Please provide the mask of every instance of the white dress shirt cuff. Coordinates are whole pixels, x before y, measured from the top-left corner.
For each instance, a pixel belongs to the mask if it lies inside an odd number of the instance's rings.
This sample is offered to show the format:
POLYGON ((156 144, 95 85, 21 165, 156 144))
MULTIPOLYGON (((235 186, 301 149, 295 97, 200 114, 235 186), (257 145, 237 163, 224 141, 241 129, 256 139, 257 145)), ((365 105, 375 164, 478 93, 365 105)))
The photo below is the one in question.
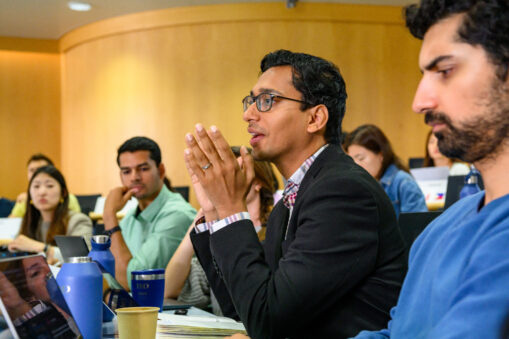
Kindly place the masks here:
POLYGON ((203 223, 202 223, 194 225, 195 231, 197 234, 200 233, 207 231, 209 231, 211 227, 217 220, 212 221, 203 223))
POLYGON ((248 212, 241 212, 227 217, 214 223, 210 228, 209 230, 211 234, 233 223, 237 221, 243 220, 250 219, 250 216, 248 212))

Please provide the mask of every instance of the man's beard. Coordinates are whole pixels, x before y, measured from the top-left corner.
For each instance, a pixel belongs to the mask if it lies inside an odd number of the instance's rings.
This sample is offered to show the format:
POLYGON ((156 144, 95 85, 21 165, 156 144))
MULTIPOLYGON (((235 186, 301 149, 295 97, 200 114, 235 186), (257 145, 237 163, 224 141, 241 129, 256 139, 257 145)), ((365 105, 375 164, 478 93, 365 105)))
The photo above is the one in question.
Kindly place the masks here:
POLYGON ((478 104, 480 114, 458 123, 458 126, 454 126, 448 116, 441 112, 428 111, 425 115, 425 123, 443 123, 446 127, 439 131, 434 133, 438 141, 438 147, 441 153, 450 158, 456 158, 470 163, 489 158, 495 158, 503 146, 503 144, 508 142, 509 126, 509 95, 507 86, 497 78, 491 89, 486 95, 482 96, 478 104))

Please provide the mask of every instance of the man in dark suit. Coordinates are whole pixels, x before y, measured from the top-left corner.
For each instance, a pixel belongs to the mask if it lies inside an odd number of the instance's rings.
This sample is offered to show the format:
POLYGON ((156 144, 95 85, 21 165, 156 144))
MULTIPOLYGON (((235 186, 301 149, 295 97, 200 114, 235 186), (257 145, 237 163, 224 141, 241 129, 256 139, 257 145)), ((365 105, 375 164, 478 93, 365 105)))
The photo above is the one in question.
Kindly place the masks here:
POLYGON ((252 136, 251 143, 254 158, 272 161, 288 180, 282 200, 274 208, 268 221, 265 244, 260 244, 246 209, 245 196, 253 176, 253 159, 244 147, 241 160, 237 162, 218 129, 213 126, 207 132, 200 123, 196 127, 196 136, 186 135, 185 159, 205 215, 205 223, 197 223, 191 237, 198 257, 226 316, 238 315, 252 338, 343 338, 356 335, 361 329, 380 329, 389 317, 389 310, 396 302, 405 271, 404 248, 390 200, 376 181, 346 155, 338 144, 346 97, 345 84, 337 68, 325 60, 309 55, 280 50, 265 56, 261 63, 262 73, 252 91, 244 100, 244 119, 252 136))

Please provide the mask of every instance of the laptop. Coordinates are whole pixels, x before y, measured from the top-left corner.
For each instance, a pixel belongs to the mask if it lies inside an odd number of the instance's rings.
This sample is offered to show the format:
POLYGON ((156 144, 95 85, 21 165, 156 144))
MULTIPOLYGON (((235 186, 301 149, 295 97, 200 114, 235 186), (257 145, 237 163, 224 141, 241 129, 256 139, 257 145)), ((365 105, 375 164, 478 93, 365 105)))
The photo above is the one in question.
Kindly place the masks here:
POLYGON ((0 324, 0 337, 4 337, 10 329, 12 337, 17 339, 46 338, 53 338, 64 339, 81 337, 80 332, 56 281, 43 255, 32 255, 30 256, 0 259, 0 306, 2 317, 0 324))
POLYGON ((68 236, 56 235, 54 238, 56 243, 59 248, 65 263, 69 258, 73 257, 88 256, 89 249, 83 237, 81 236, 68 236))

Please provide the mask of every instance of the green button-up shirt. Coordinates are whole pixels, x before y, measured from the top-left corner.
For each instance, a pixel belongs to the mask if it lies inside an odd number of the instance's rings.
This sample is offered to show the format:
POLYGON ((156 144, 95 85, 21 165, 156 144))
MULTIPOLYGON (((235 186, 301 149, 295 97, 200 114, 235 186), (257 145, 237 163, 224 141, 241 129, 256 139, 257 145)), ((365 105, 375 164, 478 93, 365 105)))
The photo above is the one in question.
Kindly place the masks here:
POLYGON ((182 198, 181 194, 170 192, 164 185, 156 199, 137 215, 138 207, 129 211, 120 223, 123 238, 131 253, 132 257, 127 266, 127 281, 131 284, 131 272, 138 270, 160 268, 165 269, 170 259, 185 235, 195 216, 196 212, 194 208, 182 198))

